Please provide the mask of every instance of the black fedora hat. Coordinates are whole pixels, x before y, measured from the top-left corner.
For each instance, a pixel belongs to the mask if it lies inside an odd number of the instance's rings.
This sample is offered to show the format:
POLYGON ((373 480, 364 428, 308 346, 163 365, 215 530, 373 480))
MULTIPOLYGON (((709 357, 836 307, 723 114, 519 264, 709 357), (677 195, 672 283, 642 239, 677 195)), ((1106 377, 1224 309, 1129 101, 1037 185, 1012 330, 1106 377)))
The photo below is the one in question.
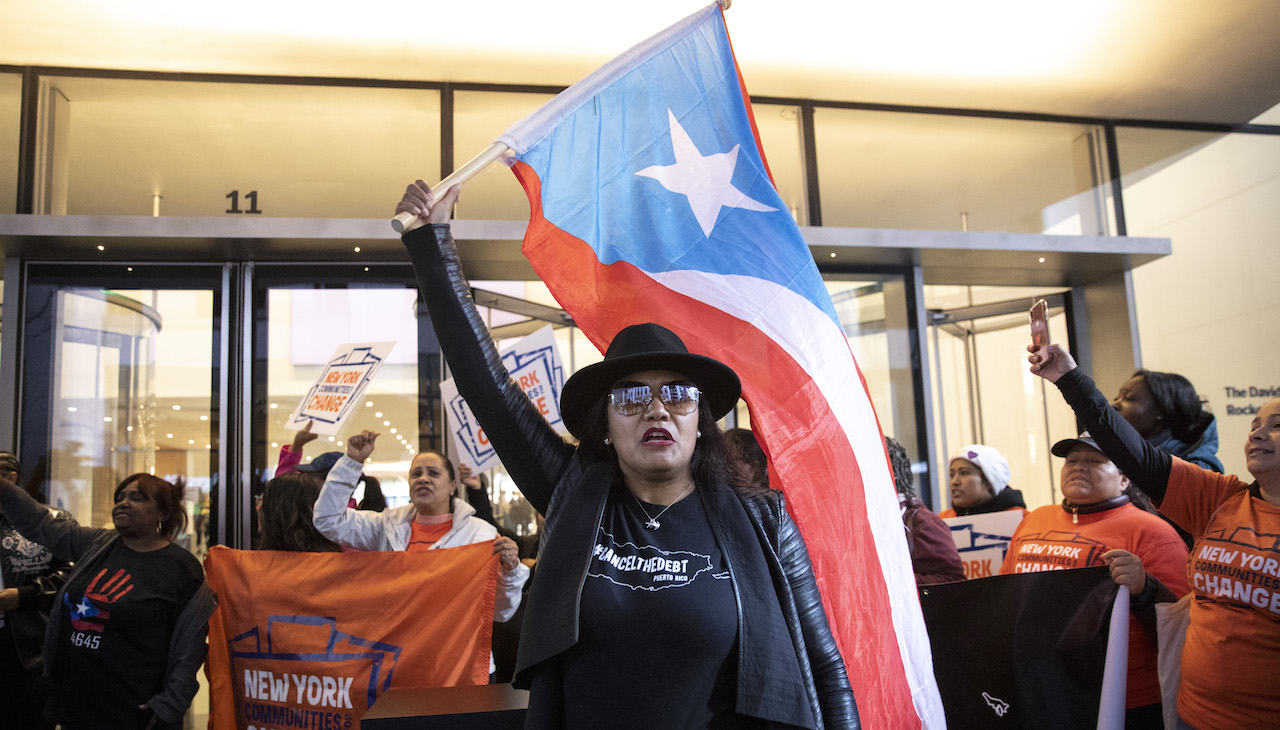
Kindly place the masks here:
POLYGON ((720 419, 733 408, 740 394, 741 385, 737 376, 729 367, 714 359, 690 353, 681 339, 673 332, 657 324, 645 323, 626 327, 613 338, 601 362, 582 368, 566 381, 561 393, 561 416, 566 427, 576 438, 583 439, 588 414, 593 404, 604 397, 618 380, 633 373, 649 370, 666 370, 680 373, 692 380, 709 406, 715 418, 720 419))

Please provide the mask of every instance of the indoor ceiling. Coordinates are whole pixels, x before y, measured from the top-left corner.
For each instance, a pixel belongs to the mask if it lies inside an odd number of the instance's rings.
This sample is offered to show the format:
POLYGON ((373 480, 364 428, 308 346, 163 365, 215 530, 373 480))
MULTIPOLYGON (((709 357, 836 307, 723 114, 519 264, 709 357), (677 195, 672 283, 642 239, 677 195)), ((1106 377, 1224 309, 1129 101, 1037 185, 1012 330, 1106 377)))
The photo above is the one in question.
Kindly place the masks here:
MULTIPOLYGON (((1245 123, 1280 101, 1280 4, 1274 0, 1075 0, 1064 2, 921 0, 893 3, 865 0, 737 0, 726 14, 736 52, 752 95, 1130 118, 1245 123)), ((0 0, 0 64, 198 72, 567 85, 640 40, 704 5, 704 0, 662 0, 618 5, 586 0, 497 0, 463 3, 399 0, 334 1, 222 0, 216 3, 177 3, 167 0, 0 0)))

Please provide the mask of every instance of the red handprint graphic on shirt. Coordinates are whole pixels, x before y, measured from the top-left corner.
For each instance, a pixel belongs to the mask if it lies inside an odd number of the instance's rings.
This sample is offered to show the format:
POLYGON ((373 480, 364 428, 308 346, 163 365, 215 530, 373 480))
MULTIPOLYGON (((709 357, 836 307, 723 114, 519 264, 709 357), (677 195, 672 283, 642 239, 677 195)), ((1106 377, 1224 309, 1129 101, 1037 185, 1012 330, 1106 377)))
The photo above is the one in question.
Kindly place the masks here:
POLYGON ((118 571, 99 587, 99 583, 108 569, 103 568, 90 582, 82 599, 78 604, 72 605, 68 597, 64 592, 64 604, 70 613, 72 626, 75 630, 84 630, 102 632, 111 613, 103 607, 115 603, 132 590, 131 576, 123 568, 118 571))

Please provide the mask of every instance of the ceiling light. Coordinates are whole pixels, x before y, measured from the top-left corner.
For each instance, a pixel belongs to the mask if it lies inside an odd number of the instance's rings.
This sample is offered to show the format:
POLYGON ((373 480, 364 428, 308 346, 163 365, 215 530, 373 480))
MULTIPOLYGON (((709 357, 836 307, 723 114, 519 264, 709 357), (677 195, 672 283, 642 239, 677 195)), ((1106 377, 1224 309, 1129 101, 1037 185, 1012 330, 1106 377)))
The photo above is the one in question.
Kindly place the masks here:
POLYGON ((201 421, 208 421, 209 419, 210 418, 206 415, 201 415, 200 418, 201 421))
POLYGON ((68 412, 77 412, 77 408, 73 406, 67 408, 68 412))
POLYGON ((389 426, 390 424, 390 422, 386 420, 384 420, 382 425, 385 426, 389 426))
POLYGON ((108 416, 104 418, 104 422, 105 422, 109 423, 113 421, 112 417, 108 416))
POLYGON ((170 439, 174 437, 174 434, 172 433, 168 433, 167 436, 167 438, 171 438, 170 439))
POLYGON ((176 411, 180 411, 182 406, 178 405, 172 405, 172 410, 176 411))
POLYGON ((373 404, 372 401, 366 401, 365 406, 368 407, 372 407, 373 404))
POLYGON ((381 418, 383 415, 383 413, 379 411, 374 414, 376 418, 381 418))
POLYGON ((272 409, 274 409, 278 408, 278 404, 276 403, 272 403, 268 406, 272 409))

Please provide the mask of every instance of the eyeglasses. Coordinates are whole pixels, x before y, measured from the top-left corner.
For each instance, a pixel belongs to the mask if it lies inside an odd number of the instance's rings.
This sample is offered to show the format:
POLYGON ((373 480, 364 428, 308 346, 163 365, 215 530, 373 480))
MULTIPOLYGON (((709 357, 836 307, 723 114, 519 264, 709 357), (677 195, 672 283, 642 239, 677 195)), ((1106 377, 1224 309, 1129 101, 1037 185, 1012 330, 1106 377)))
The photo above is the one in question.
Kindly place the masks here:
MULTIPOLYGON (((640 414, 647 409, 653 397, 653 391, 649 385, 634 385, 614 388, 609 394, 609 398, 615 409, 620 415, 629 416, 640 414)), ((696 411, 699 402, 700 392, 698 388, 691 385, 667 384, 660 387, 659 397, 664 406, 673 414, 686 415, 696 411)))

